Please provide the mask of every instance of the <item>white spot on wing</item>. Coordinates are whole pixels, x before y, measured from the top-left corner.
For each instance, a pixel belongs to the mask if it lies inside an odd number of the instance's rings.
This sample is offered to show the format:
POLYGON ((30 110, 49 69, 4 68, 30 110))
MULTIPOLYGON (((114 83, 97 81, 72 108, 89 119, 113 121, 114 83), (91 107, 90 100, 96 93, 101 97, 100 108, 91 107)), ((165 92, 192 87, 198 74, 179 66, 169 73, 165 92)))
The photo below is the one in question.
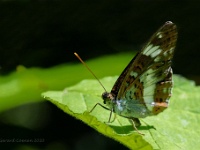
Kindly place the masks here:
POLYGON ((171 49, 170 47, 169 53, 172 54, 174 50, 174 47, 172 47, 171 49))
POLYGON ((160 47, 158 46, 152 46, 146 54, 146 56, 149 56, 150 55, 154 52, 160 47))
POLYGON ((138 75, 138 73, 133 71, 131 71, 130 75, 134 77, 137 77, 138 75))
POLYGON ((151 74, 156 71, 153 69, 148 69, 146 73, 151 74))
POLYGON ((158 49, 150 55, 152 58, 153 58, 160 54, 162 50, 160 49, 158 49))
POLYGON ((166 51, 162 54, 166 57, 168 56, 168 51, 166 51))
POLYGON ((144 87, 144 95, 143 93, 144 97, 150 95, 154 93, 156 86, 155 84, 150 85, 152 86, 144 87))
POLYGON ((155 35, 159 38, 162 38, 163 36, 161 32, 159 32, 155 35))
POLYGON ((161 61, 161 57, 157 56, 154 60, 156 62, 157 62, 161 61))
POLYGON ((155 70, 151 69, 147 70, 140 78, 140 79, 143 83, 143 88, 144 86, 143 93, 143 97, 144 101, 146 104, 147 108, 151 111, 153 109, 151 104, 152 104, 153 101, 154 103, 154 94, 156 86, 156 85, 151 83, 150 81, 152 81, 152 78, 153 80, 155 73, 154 75, 155 70))
POLYGON ((157 103, 153 102, 152 101, 151 106, 155 106, 155 104, 157 103))
POLYGON ((152 69, 148 69, 144 74, 140 76, 140 81, 144 82, 143 83, 143 86, 147 88, 149 85, 150 87, 153 81, 154 83, 154 80, 152 80, 156 77, 154 77, 156 72, 156 70, 152 69))
POLYGON ((154 97, 152 96, 146 96, 145 98, 144 96, 144 101, 147 107, 151 112, 153 108, 152 105, 152 104, 154 101, 154 97))
POLYGON ((151 44, 149 45, 144 49, 143 54, 146 54, 149 50, 150 49, 151 49, 153 45, 151 44))

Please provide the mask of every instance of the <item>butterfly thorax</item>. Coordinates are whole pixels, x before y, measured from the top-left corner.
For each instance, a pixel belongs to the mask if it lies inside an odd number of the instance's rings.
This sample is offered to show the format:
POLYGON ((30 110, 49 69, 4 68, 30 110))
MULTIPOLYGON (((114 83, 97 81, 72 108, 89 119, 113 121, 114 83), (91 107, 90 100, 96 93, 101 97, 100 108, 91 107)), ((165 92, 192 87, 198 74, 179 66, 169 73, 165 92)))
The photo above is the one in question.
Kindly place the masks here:
POLYGON ((106 104, 109 108, 112 111, 121 116, 128 118, 143 118, 148 116, 152 114, 151 113, 140 101, 141 100, 134 100, 116 99, 116 98, 113 93, 104 92, 102 95, 103 101, 104 99, 104 104, 106 104))

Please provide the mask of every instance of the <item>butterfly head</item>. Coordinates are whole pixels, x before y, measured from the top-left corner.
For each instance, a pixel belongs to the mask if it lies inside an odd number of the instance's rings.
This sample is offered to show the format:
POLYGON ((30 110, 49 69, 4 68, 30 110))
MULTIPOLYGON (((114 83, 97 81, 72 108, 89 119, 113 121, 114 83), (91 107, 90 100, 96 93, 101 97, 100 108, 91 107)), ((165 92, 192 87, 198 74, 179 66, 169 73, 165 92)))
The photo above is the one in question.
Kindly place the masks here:
POLYGON ((114 97, 111 93, 105 92, 102 94, 102 97, 104 101, 103 100, 104 104, 108 104, 115 99, 114 98, 114 97))

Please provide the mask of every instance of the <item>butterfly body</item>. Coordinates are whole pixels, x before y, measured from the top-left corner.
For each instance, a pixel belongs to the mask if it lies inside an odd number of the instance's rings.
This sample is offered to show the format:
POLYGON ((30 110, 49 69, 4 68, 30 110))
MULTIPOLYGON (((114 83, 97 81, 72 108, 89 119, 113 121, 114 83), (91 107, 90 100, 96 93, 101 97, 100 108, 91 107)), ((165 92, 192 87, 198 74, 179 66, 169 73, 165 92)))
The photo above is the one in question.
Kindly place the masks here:
POLYGON ((173 83, 172 76, 172 70, 171 65, 177 38, 177 32, 176 25, 170 21, 167 21, 150 39, 146 45, 130 62, 121 74, 114 85, 110 93, 105 91, 102 95, 104 102, 108 107, 111 112, 111 116, 113 112, 119 115, 132 120, 137 126, 141 126, 138 118, 142 118, 153 115, 157 115, 168 107, 170 96, 171 98, 172 92, 173 83))
MULTIPOLYGON (((121 116, 128 118, 143 118, 148 116, 151 115, 151 112, 142 104, 141 103, 139 100, 132 100, 120 99, 122 100, 113 99, 111 100, 109 99, 105 101, 105 104, 110 108, 108 109, 113 110, 113 112, 121 116)), ((110 93, 107 93, 105 92, 103 95, 105 96, 110 93)), ((106 99, 106 97, 103 98, 106 99)))

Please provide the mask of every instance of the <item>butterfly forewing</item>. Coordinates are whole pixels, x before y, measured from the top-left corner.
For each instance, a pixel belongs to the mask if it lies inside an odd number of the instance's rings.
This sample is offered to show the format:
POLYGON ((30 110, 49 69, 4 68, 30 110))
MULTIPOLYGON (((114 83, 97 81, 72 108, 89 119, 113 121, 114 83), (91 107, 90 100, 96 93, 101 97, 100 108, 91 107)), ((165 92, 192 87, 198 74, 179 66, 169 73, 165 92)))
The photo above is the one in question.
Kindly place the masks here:
POLYGON ((116 82, 111 91, 112 94, 118 99, 134 100, 138 101, 146 107, 150 111, 154 114, 158 114, 166 108, 168 103, 171 96, 171 92, 173 84, 172 77, 171 60, 173 56, 177 38, 177 32, 176 25, 169 21, 168 21, 151 37, 149 41, 146 45, 131 61, 122 73, 116 82))

